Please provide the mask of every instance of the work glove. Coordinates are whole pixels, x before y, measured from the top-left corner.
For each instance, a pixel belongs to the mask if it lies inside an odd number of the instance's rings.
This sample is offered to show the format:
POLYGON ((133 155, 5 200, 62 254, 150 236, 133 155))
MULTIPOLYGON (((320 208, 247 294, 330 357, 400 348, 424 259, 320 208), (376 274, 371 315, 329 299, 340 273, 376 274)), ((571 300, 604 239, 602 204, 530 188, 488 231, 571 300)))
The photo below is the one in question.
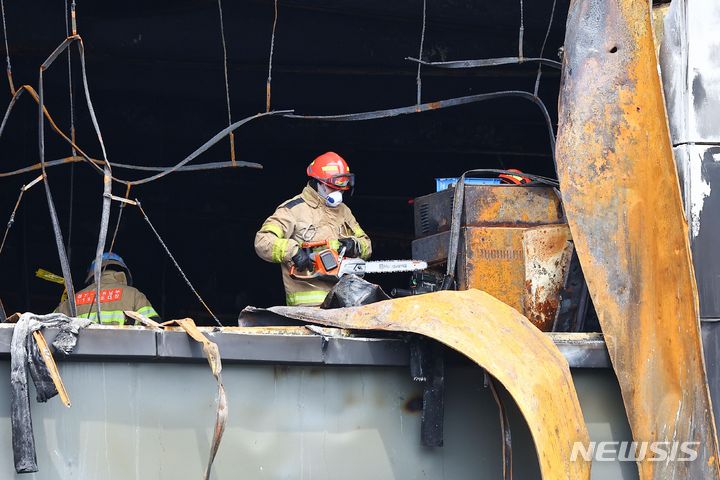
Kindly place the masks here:
POLYGON ((358 241, 353 237, 343 238, 339 239, 340 246, 345 248, 344 256, 347 257, 355 258, 360 256, 360 250, 358 241))
POLYGON ((292 262, 297 270, 302 271, 306 271, 310 269, 312 265, 312 260, 309 255, 304 249, 300 248, 297 252, 292 258, 292 262))

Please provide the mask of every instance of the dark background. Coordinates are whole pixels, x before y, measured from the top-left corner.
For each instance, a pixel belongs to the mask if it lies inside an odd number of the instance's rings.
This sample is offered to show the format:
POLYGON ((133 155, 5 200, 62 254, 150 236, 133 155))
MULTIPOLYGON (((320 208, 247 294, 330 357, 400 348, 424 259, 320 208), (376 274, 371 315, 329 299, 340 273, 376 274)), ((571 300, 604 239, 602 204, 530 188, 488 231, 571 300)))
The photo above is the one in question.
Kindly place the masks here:
MULTIPOLYGON (((252 247, 255 231, 280 202, 298 193, 306 182, 305 167, 315 156, 331 149, 346 157, 357 177, 357 189, 347 203, 374 242, 375 258, 408 258, 412 236, 412 198, 434 191, 434 177, 456 176, 469 168, 518 168, 528 172, 554 176, 546 129, 537 107, 523 99, 504 99, 432 112, 374 121, 339 123, 263 118, 235 132, 238 160, 262 163, 264 170, 240 168, 175 174, 132 190, 199 292, 226 324, 232 324, 245 304, 264 306, 285 302, 278 266, 258 260, 252 247)), ((111 162, 165 166, 175 164, 228 125, 217 2, 212 0, 134 1, 119 2, 78 2, 78 30, 85 42, 90 91, 111 162)), ((416 66, 403 58, 418 55, 423 3, 418 0, 280 0, 273 65, 272 106, 302 114, 337 114, 407 106, 416 101, 416 66)), ((432 61, 517 56, 520 2, 428 0, 424 58, 432 61)), ((37 267, 61 274, 43 187, 40 183, 26 194, 0 260, 0 295, 7 311, 47 312, 55 307, 63 287, 34 277, 37 267)), ((273 1, 224 1, 223 5, 233 121, 265 110, 265 89, 273 14, 273 1)), ((115 250, 130 264, 137 285, 166 319, 191 316, 203 324, 209 319, 176 271, 135 208, 124 212, 115 250)), ((88 263, 94 255, 98 235, 102 185, 101 177, 85 163, 49 168, 49 179, 69 252, 75 287, 82 288, 88 263)), ((15 84, 38 85, 38 67, 66 36, 63 1, 6 2, 8 40, 15 84)), ((468 70, 422 69, 423 102, 510 89, 533 91, 537 65, 527 64, 468 70)), ((0 140, 0 172, 38 163, 38 106, 25 94, 15 109, 0 140)), ((63 130, 70 131, 68 61, 63 53, 45 74, 46 106, 63 130)), ((524 1, 524 52, 527 57, 539 56, 553 1, 524 1)), ((94 158, 102 158, 83 96, 77 49, 73 49, 72 66, 78 144, 94 158)), ((4 226, 21 186, 37 176, 36 172, 0 179, 0 221, 4 226)), ((544 57, 555 59, 563 40, 568 0, 559 0, 544 57)), ((540 95, 556 122, 559 71, 544 67, 540 95)), ((71 150, 46 125, 46 160, 70 156, 71 150)), ((194 162, 229 161, 229 142, 224 139, 194 162)), ((370 277, 388 288, 403 286, 404 276, 370 277)), ((117 168, 113 174, 126 180, 148 175, 117 168)), ((113 204, 110 235, 115 224, 118 206, 113 204)), ((124 185, 114 185, 114 194, 124 195, 124 185)), ((10 100, 6 81, 0 90, 10 100)))

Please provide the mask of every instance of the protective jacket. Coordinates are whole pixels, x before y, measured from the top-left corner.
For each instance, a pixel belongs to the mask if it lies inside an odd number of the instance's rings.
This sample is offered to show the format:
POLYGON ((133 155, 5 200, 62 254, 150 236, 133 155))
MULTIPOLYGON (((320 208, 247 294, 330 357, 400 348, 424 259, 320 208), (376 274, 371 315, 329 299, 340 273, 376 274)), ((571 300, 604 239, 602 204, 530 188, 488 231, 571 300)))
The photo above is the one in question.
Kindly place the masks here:
MULTIPOLYGON (((123 313, 127 310, 133 311, 158 321, 159 316, 144 294, 135 288, 127 285, 125 273, 107 270, 101 274, 100 282, 101 324, 110 324, 119 325, 132 324, 136 322, 123 313)), ((97 324, 97 306, 95 301, 96 285, 95 283, 76 293, 75 298, 77 310, 77 316, 81 318, 89 318, 97 324)), ((70 316, 67 299, 57 307, 56 311, 70 316)))
POLYGON ((339 238, 352 238, 358 243, 361 258, 368 259, 372 252, 371 241, 358 223, 348 207, 344 203, 334 208, 326 206, 324 199, 317 191, 308 185, 303 189, 302 193, 281 204, 271 216, 266 219, 256 236, 254 245, 257 253, 264 260, 275 263, 280 263, 287 305, 319 306, 335 282, 321 279, 305 280, 294 279, 288 275, 292 257, 296 254, 301 243, 331 240, 332 248, 339 248, 339 238))

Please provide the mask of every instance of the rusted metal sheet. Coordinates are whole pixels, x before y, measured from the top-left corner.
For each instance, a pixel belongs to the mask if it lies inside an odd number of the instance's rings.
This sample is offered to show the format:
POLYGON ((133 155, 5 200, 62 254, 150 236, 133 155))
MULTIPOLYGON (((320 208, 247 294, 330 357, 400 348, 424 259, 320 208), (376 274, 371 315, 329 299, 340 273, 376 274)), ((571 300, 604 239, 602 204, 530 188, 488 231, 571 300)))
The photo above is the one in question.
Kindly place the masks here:
POLYGON ((698 456, 694 462, 644 461, 638 463, 641 479, 719 479, 717 441, 700 342, 697 294, 675 164, 673 160, 651 26, 649 2, 636 0, 574 0, 569 10, 560 101, 559 130, 557 150, 558 170, 569 224, 620 385, 634 438, 639 441, 697 442, 698 456))
MULTIPOLYGON (((540 329, 546 331, 551 330, 559 306, 559 295, 572 252, 568 227, 565 223, 531 228, 495 227, 462 227, 460 233, 460 247, 457 273, 458 289, 463 290, 475 288, 486 292, 521 312, 540 329)), ((447 261, 447 247, 449 240, 449 232, 444 232, 413 241, 413 258, 424 260, 433 266, 447 261)))
POLYGON ((474 288, 482 290, 486 292, 519 311, 522 311, 525 288, 525 281, 523 250, 523 228, 512 228, 496 227, 492 228, 468 227, 461 230, 461 241, 457 271, 458 288, 462 290, 474 288))
MULTIPOLYGON (((564 223, 564 218, 561 203, 553 188, 546 186, 482 185, 466 185, 463 206, 463 226, 501 226, 526 227, 547 224, 564 223)), ((454 189, 450 189, 416 198, 414 201, 415 235, 418 238, 449 230, 451 218, 454 189)))
POLYGON ((584 480, 590 478, 590 463, 583 460, 570 461, 572 446, 576 441, 587 445, 588 434, 567 363, 553 343, 517 311, 485 292, 474 290, 462 291, 445 291, 385 301, 363 306, 329 310, 304 307, 271 307, 270 311, 295 319, 343 328, 400 331, 418 333, 437 340, 469 357, 504 385, 515 401, 526 420, 532 434, 543 480, 584 480))
POLYGON ((559 305, 559 297, 570 262, 573 250, 569 229, 567 224, 531 228, 524 231, 522 237, 525 272, 525 290, 523 298, 523 312, 528 319, 542 331, 548 331, 552 329, 559 305))

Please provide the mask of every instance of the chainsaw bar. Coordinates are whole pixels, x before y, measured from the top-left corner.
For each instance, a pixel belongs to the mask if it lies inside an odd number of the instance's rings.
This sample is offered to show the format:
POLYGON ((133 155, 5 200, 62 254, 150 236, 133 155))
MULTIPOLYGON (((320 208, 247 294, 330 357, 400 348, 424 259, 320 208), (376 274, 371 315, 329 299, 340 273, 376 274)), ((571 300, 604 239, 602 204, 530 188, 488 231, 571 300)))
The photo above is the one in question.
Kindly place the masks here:
POLYGON ((342 261, 340 268, 339 276, 346 274, 353 274, 361 276, 367 273, 382 273, 409 272, 423 270, 427 269, 428 265, 425 261, 413 260, 394 260, 364 261, 360 259, 351 258, 347 258, 342 261))

